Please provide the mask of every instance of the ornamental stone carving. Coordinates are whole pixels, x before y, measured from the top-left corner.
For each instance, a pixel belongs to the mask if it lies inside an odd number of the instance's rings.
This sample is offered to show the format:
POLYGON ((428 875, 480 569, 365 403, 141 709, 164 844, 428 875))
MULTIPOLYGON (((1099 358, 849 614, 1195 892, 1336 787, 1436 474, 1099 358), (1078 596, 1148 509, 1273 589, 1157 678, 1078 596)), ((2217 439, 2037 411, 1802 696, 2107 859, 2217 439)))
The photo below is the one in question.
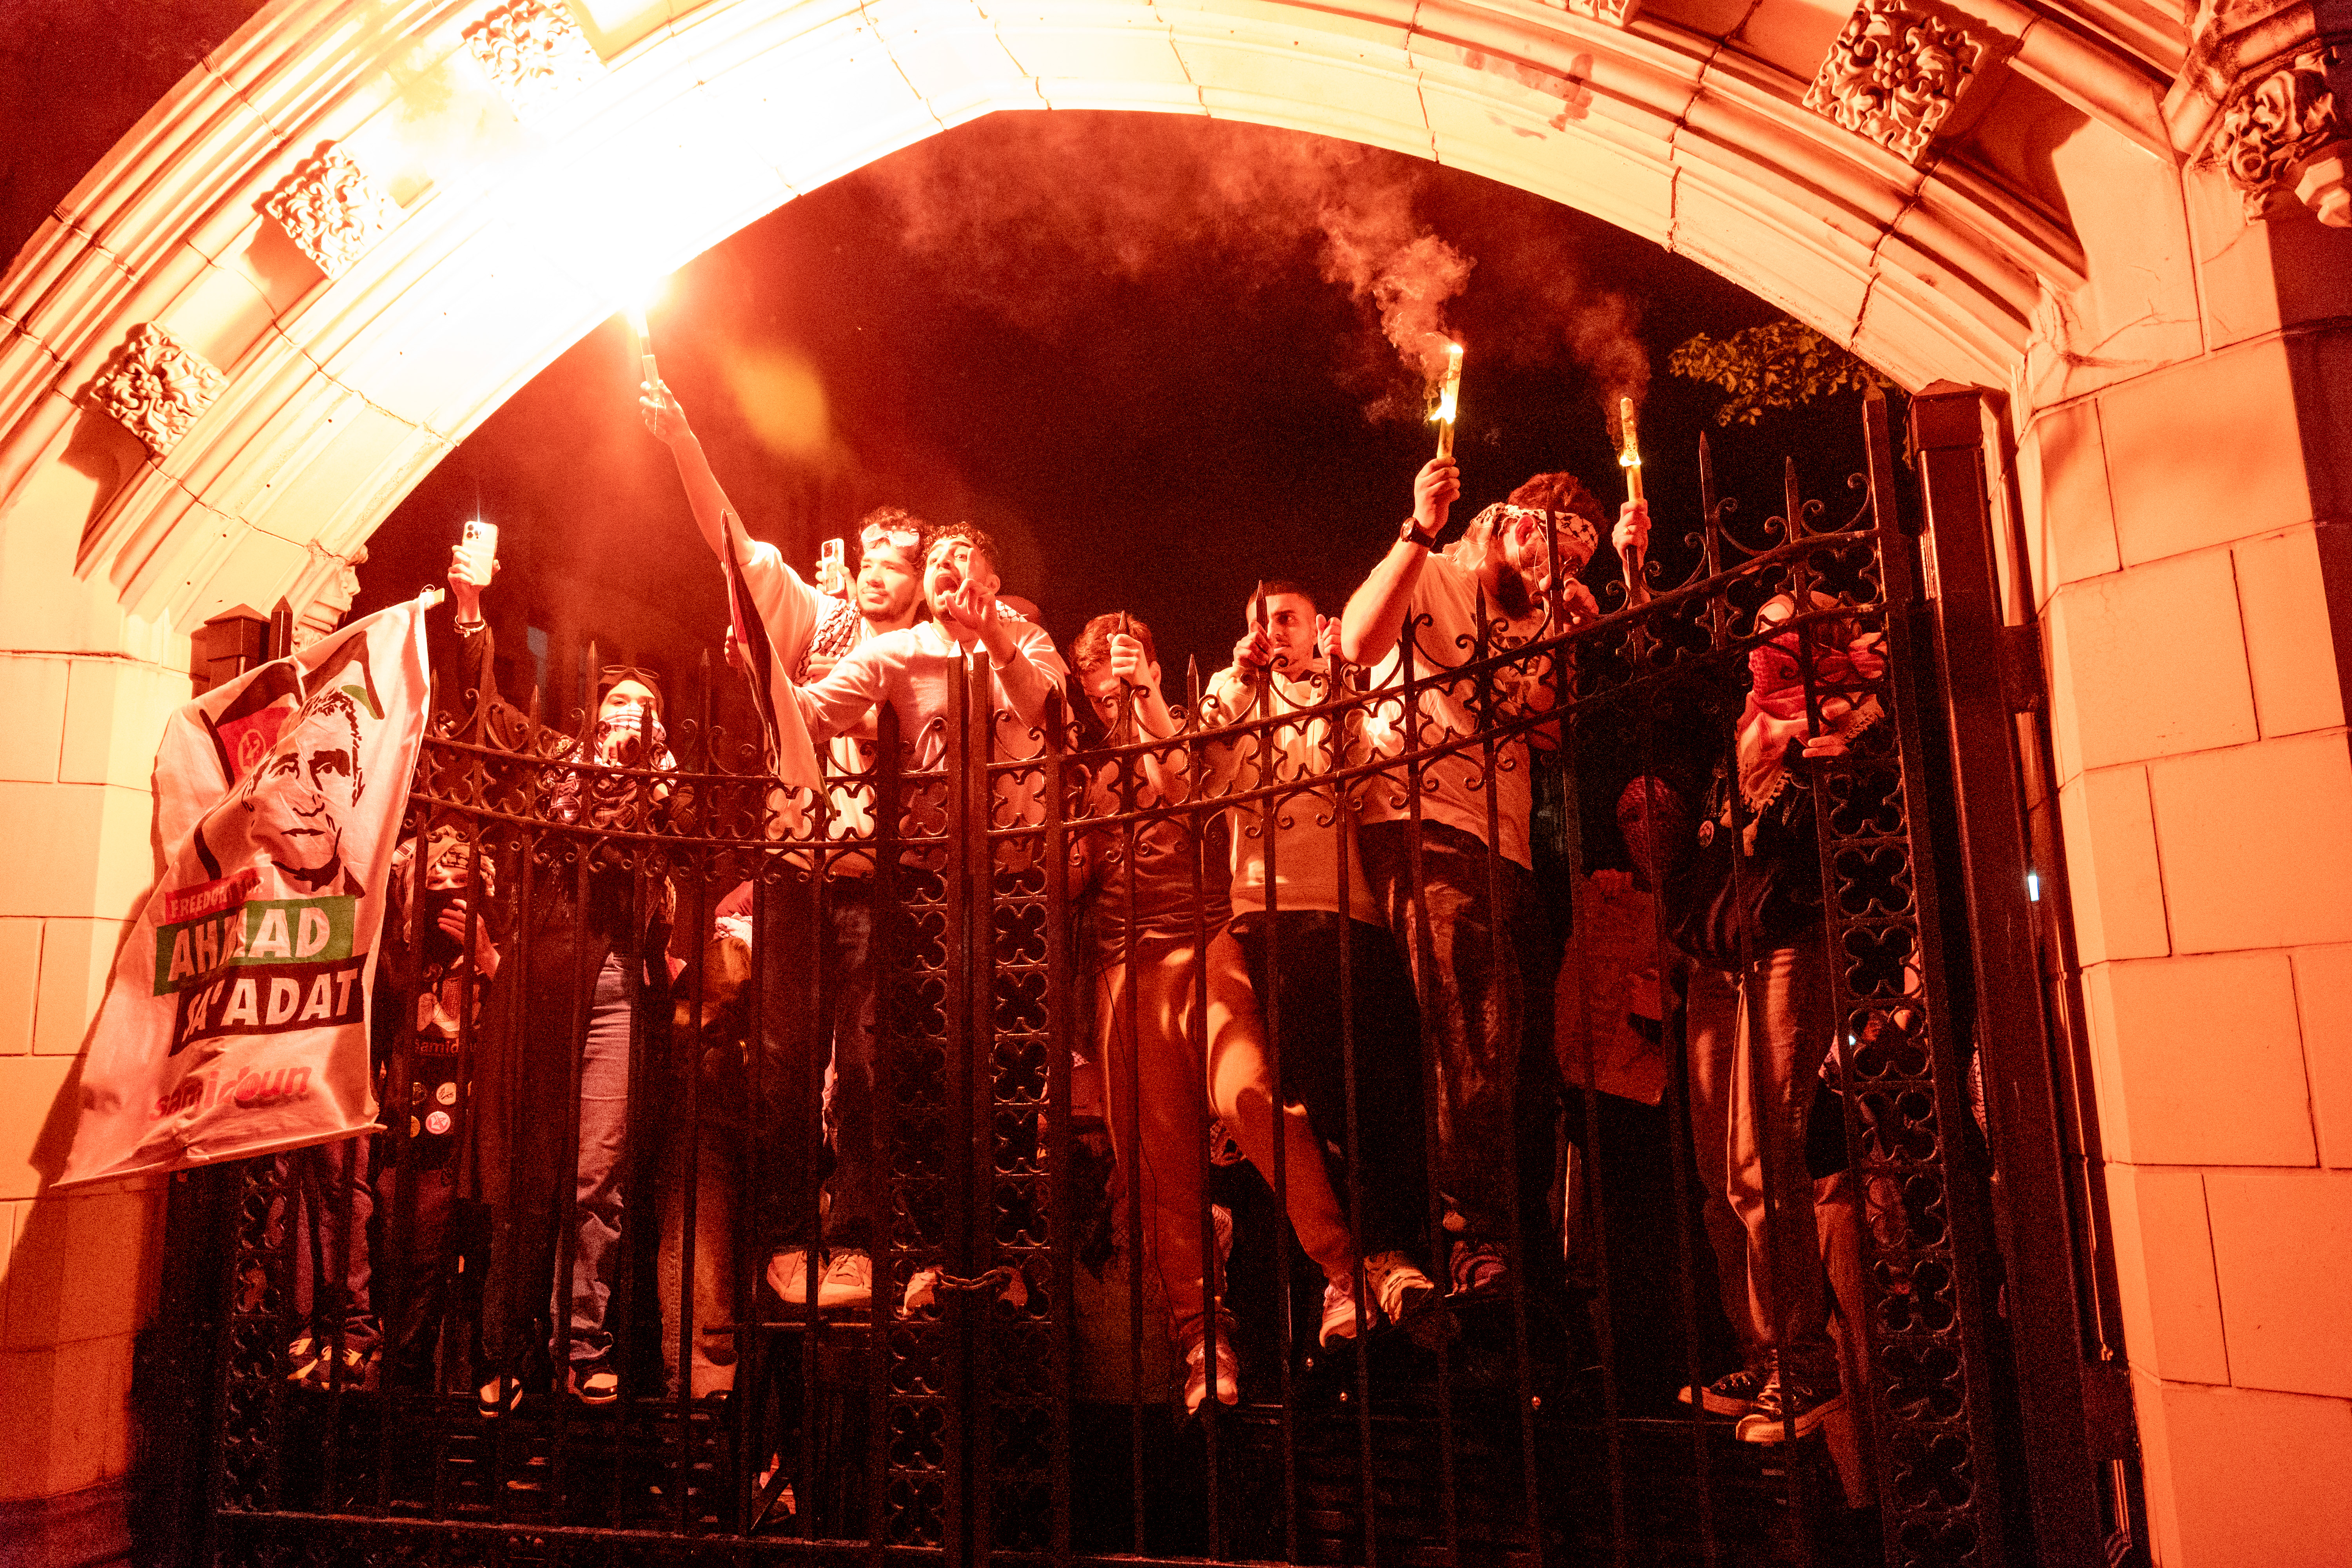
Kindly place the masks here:
POLYGON ((509 0, 465 30, 467 47, 521 121, 543 118, 564 98, 595 78, 603 65, 568 10, 552 0, 509 0))
POLYGON ((1642 0, 1563 0, 1564 8, 1571 14, 1622 29, 1630 24, 1640 12, 1642 0))
POLYGON ((2291 218, 2305 207, 2330 225, 2352 227, 2352 194, 2347 194, 2347 163, 2352 149, 2352 36, 2342 6, 2314 5, 2310 0, 2197 0, 2190 20, 2189 48, 2162 107, 2174 148, 2206 167, 2218 168, 2242 198, 2247 220, 2291 218))
POLYGON ((328 143, 264 199, 262 209, 331 279, 340 276, 364 253, 389 226, 395 210, 389 198, 341 147, 328 143))
POLYGON ((1916 163, 1926 151, 1958 100, 1962 87, 1983 56, 1984 43, 1933 10, 1901 0, 1864 0, 1835 41, 1805 96, 1806 107, 1916 163))
POLYGON ((2352 153, 2352 127, 2340 117, 2335 88, 2343 79, 2348 50, 2334 44, 2315 43, 2268 72, 2241 84, 2227 100, 2216 122, 2209 152, 2243 198, 2248 220, 2290 215, 2299 204, 2335 226, 2352 226, 2352 195, 2347 192, 2345 161, 2352 153))
POLYGON ((159 324, 146 323, 134 327, 116 361, 91 384, 91 401, 140 438, 158 459, 166 455, 226 386, 226 378, 219 370, 179 342, 159 324))

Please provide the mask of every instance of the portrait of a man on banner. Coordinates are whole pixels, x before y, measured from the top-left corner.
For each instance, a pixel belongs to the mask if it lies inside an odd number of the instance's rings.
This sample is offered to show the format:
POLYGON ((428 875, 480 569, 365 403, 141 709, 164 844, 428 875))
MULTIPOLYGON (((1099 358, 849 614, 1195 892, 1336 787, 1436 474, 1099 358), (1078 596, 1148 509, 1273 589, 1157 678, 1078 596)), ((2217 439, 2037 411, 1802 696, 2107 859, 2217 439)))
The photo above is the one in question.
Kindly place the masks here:
POLYGON ((423 730, 427 682, 421 606, 396 605, 192 702, 173 718, 157 756, 158 830, 178 818, 185 826, 165 844, 164 872, 120 954, 84 1071, 81 1119, 65 1181, 88 1181, 304 1146, 369 1130, 376 1114, 368 1065, 367 1000, 390 861, 423 730))

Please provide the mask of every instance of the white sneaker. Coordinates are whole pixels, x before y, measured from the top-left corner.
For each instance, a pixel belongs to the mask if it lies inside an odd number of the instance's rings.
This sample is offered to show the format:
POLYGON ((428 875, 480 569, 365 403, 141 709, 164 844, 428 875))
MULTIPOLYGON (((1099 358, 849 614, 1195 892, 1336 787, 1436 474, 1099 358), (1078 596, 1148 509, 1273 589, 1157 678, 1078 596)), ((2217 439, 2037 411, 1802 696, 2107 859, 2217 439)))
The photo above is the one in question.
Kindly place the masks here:
MULTIPOLYGON (((1211 1379, 1207 1365, 1208 1358, 1204 1325, 1196 1322, 1182 1333, 1181 1344, 1188 1373, 1183 1396, 1186 1415, 1197 1413, 1207 1398, 1211 1379)), ((1234 1324, 1232 1319, 1221 1312, 1217 1329, 1214 1380, 1217 1401, 1223 1405, 1238 1404, 1238 1355, 1233 1345, 1234 1324)))
POLYGON ((807 1254, 803 1248, 778 1249, 771 1256, 766 1271, 766 1279, 771 1289, 785 1306, 796 1308, 803 1305, 807 1295, 807 1254))
MULTIPOLYGON (((1351 1274, 1327 1280, 1323 1297, 1318 1344, 1326 1347, 1336 1339, 1354 1339, 1359 1333, 1358 1306, 1351 1274)), ((1368 1323, 1373 1314, 1367 1313, 1368 1323)))
POLYGON ((818 1308, 827 1310, 867 1306, 872 1300, 872 1263, 865 1251, 845 1250, 832 1256, 820 1278, 816 1296, 818 1308))

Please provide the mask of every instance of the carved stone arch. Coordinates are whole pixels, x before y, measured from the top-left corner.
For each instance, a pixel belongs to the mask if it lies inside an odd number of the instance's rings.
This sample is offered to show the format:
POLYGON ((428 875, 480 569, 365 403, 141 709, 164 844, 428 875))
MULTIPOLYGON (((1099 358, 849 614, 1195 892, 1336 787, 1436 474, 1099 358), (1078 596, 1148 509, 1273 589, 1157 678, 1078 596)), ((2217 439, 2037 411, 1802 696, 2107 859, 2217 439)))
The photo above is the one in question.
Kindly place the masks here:
POLYGON ((2000 384, 2019 362, 2043 300, 2080 287, 2084 265, 2072 237, 2036 205, 1957 164, 1918 166, 1934 105, 1893 145, 1806 106, 1806 83, 1676 24, 1459 0, 1150 11, 1111 0, 1062 0, 1005 11, 945 0, 790 5, 717 0, 603 33, 552 0, 388 7, 346 0, 288 0, 248 23, 94 170, 0 282, 0 510, 11 529, 41 526, 41 470, 69 450, 107 444, 89 421, 121 418, 142 436, 109 480, 48 487, 76 510, 73 570, 100 621, 118 614, 173 637, 225 605, 332 586, 321 558, 349 559, 407 488, 529 375, 615 307, 626 273, 667 269, 795 195, 918 138, 995 110, 1112 107, 1223 116, 1342 136, 1477 171, 1603 216, 1720 270, 1915 386, 1937 377, 2000 384), (139 408, 106 372, 164 342, 178 347, 176 397, 139 408))
MULTIPOLYGON (((2063 874, 2080 950, 2060 942, 2087 1142, 2068 1207, 2115 1201, 2116 1302, 2099 1302, 2087 1417, 2121 1477, 2137 1420, 2154 1542, 2119 1544, 2165 1562, 2337 1563, 2352 1445, 2337 1279, 2352 1159, 2352 922, 2341 890, 2352 879, 2352 554, 2340 537, 2352 479, 2352 210, 2345 177, 2352 52, 2343 1, 1901 0, 28 0, 53 16, 51 50, 201 60, 82 175, 0 274, 0 649, 17 703, 0 768, 14 857, 0 895, 0 1202, 16 1205, 0 1407, 26 1414, 0 1450, 0 1535, 15 1540, 14 1492, 93 1497, 121 1452, 139 1290, 63 1273, 152 1247, 157 1193, 47 1194, 89 1026, 123 921, 152 877, 149 773, 163 718, 187 697, 188 632, 218 609, 292 599, 301 626, 330 623, 370 530, 488 411, 618 303, 617 245, 657 234, 630 269, 674 264, 800 192, 992 110, 1118 109, 1223 116, 1359 139, 1509 182, 1653 237, 1783 307, 1902 381, 1987 383, 2006 395, 1980 449, 1944 448, 1991 472, 2009 619, 2043 631, 2000 651, 2046 661, 2051 747, 2035 817, 2041 888, 2063 874), (173 33, 198 14, 250 17, 209 51, 173 33)), ((0 58, 16 112, 86 113, 24 49, 0 58)))

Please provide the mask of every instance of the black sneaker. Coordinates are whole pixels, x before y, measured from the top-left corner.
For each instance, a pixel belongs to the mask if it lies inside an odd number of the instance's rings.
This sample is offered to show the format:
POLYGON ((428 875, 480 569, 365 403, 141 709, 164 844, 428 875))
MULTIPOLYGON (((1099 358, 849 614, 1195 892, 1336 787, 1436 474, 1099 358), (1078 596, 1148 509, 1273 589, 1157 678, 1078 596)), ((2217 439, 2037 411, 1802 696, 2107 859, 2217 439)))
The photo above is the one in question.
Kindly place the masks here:
POLYGON ((1752 1412, 1740 1419, 1736 1430, 1740 1440, 1759 1444, 1776 1444, 1787 1439, 1792 1424, 1797 1438, 1808 1436, 1828 1415, 1846 1409, 1846 1398, 1842 1389, 1821 1390, 1800 1383, 1785 1383, 1776 1373, 1758 1393, 1752 1412))
POLYGON ((1678 1399, 1686 1405, 1697 1403, 1706 1414, 1729 1417, 1745 1417, 1756 1409, 1759 1396, 1766 1385, 1766 1376, 1756 1369, 1741 1367, 1698 1389, 1687 1384, 1679 1391, 1678 1399))

